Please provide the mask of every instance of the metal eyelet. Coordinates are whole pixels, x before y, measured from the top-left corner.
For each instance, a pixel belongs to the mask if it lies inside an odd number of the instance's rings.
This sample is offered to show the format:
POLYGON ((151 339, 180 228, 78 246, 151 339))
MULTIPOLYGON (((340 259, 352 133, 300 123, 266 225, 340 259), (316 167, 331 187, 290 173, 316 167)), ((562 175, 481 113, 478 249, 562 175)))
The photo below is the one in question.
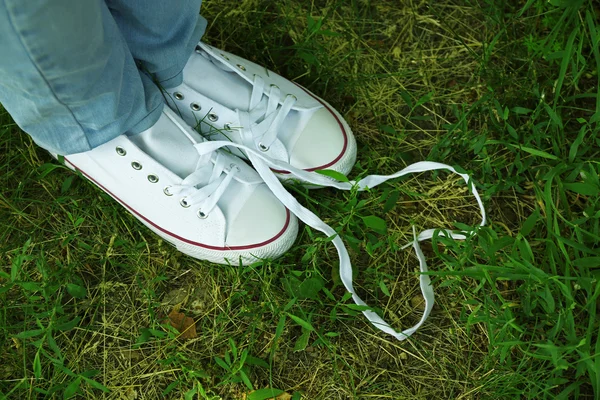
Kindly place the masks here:
POLYGON ((232 131, 231 125, 233 124, 230 122, 225 124, 224 125, 224 130, 228 131, 232 131))
POLYGON ((187 202, 186 197, 182 197, 184 198, 180 199, 180 205, 185 208, 189 208, 190 206, 191 205, 187 202))
POLYGON ((193 111, 199 111, 201 110, 201 106, 197 103, 192 103, 191 102, 190 107, 193 111))
POLYGON ((295 96, 296 95, 290 94, 286 95, 292 98, 296 101, 299 99, 295 96))
POLYGON ((150 174, 149 176, 148 174, 148 178, 147 176, 149 182, 153 183, 157 183, 159 180, 158 176, 154 175, 155 174, 150 174))
POLYGON ((203 211, 199 209, 197 212, 197 214, 198 218, 202 219, 206 219, 208 216, 209 215, 203 212, 203 211))
POLYGON ((270 87, 278 89, 280 89, 278 85, 274 84, 271 84, 270 87))
POLYGON ((241 172, 240 168, 237 164, 233 163, 231 163, 230 166, 230 171, 236 170, 237 172, 241 172))
POLYGON ((202 52, 202 49, 198 44, 195 48, 195 52, 199 54, 202 52))
POLYGON ((219 117, 214 113, 209 113, 207 117, 210 120, 208 121, 214 122, 218 121, 219 117))
POLYGON ((174 92, 174 94, 173 95, 176 100, 182 100, 186 97, 181 93, 179 92, 174 92))
POLYGON ((259 143, 258 146, 259 149, 263 152, 265 152, 269 150, 271 148, 267 146, 266 147, 263 143, 259 143))
POLYGON ((117 146, 116 149, 115 148, 117 154, 121 156, 125 156, 127 153, 125 149, 120 146, 117 146))
POLYGON ((142 165, 139 162, 135 161, 131 163, 132 168, 136 170, 140 170, 142 169, 142 165))
POLYGON ((222 53, 220 55, 225 59, 229 61, 230 60, 229 57, 222 53))
POLYGON ((164 194, 167 196, 173 196, 172 192, 171 194, 169 190, 169 188, 172 186, 168 185, 170 186, 166 186, 163 190, 164 194))
POLYGON ((243 71, 246 71, 246 67, 242 66, 244 65, 238 64, 237 63, 237 67, 243 71))

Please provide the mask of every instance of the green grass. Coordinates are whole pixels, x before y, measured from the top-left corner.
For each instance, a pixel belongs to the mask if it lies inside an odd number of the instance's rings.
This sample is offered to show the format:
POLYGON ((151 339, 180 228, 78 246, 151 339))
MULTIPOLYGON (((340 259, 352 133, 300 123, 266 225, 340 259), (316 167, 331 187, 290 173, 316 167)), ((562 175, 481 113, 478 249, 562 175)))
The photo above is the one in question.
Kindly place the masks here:
MULTIPOLYGON (((438 300, 428 323, 408 340, 400 343, 373 329, 351 303, 338 279, 336 250, 320 235, 304 227, 294 247, 281 259, 245 267, 220 267, 186 257, 153 235, 106 195, 56 163, 19 131, 6 112, 0 118, 0 397, 20 399, 80 398, 125 399, 259 399, 268 387, 287 392, 294 399, 600 399, 600 344, 598 319, 600 288, 600 154, 600 33, 598 5, 588 0, 535 0, 508 2, 499 0, 422 2, 386 0, 374 1, 206 0, 202 11, 210 23, 205 41, 276 70, 320 95, 341 111, 353 128, 359 144, 358 163, 351 176, 392 173, 413 162, 427 159, 459 166, 474 176, 489 213, 489 224, 463 243, 439 237, 425 247, 438 300), (182 341, 162 322, 175 306, 195 318, 198 338, 182 341)), ((419 319, 418 263, 411 250, 399 249, 411 240, 412 228, 449 228, 477 225, 479 214, 460 179, 440 172, 408 178, 362 193, 291 189, 303 203, 338 230, 350 248, 359 294, 398 328, 410 327, 419 319), (386 220, 385 231, 363 221, 372 215, 386 220)))

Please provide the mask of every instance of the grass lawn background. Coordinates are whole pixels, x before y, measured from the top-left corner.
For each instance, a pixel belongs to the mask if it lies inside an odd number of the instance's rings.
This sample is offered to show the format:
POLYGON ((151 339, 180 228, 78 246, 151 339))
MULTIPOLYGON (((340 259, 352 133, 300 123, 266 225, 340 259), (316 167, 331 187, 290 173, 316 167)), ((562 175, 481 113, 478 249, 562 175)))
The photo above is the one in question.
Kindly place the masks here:
MULTIPOLYGON (((212 265, 184 256, 159 239, 102 192, 52 160, 23 133, 3 110, 0 118, 0 398, 19 399, 81 398, 98 399, 326 399, 600 399, 600 346, 598 317, 600 288, 599 120, 600 14, 597 3, 583 0, 378 1, 204 0, 202 13, 210 22, 204 41, 263 65, 299 83, 327 100, 345 116, 358 139, 358 162, 350 177, 392 173, 415 161, 428 160, 459 166, 474 177, 489 214, 489 224, 466 241, 456 242, 441 237, 423 244, 438 301, 428 322, 410 339, 401 343, 374 329, 348 298, 339 280, 336 250, 323 236, 303 226, 295 245, 283 258, 246 267, 212 265), (184 340, 164 321, 174 309, 194 319, 196 334, 184 340)), ((413 326, 423 309, 418 286, 418 263, 411 249, 400 249, 411 240, 412 229, 476 227, 480 214, 461 178, 443 172, 413 176, 361 193, 289 188, 298 198, 337 230, 349 247, 360 295, 398 329, 413 326)))

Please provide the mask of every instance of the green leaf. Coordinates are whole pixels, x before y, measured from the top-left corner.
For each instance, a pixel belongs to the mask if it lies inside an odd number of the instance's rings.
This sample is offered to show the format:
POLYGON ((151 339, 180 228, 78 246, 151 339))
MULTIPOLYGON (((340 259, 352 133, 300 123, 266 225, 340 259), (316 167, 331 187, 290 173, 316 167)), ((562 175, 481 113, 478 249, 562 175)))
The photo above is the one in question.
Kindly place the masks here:
POLYGON ((215 362, 221 367, 227 371, 230 371, 231 368, 230 367, 224 360, 219 357, 214 357, 215 362))
POLYGON ((585 257, 573 260, 573 265, 574 265, 581 268, 596 268, 600 267, 600 257, 585 257))
POLYGON ((384 132, 392 135, 396 135, 397 133, 397 131, 392 126, 386 125, 381 125, 383 126, 379 126, 379 129, 384 132))
POLYGON ((296 316, 289 313, 286 314, 295 322, 304 328, 308 330, 313 331, 315 330, 312 325, 308 322, 296 316))
POLYGON ((163 390, 162 395, 165 396, 169 394, 171 392, 178 386, 180 385, 180 381, 178 380, 174 380, 176 381, 172 382, 163 390))
POLYGON ((515 139, 515 140, 519 140, 519 136, 515 129, 509 124, 507 122, 506 127, 511 137, 515 139))
POLYGON ((71 320, 71 321, 56 325, 54 329, 61 331, 67 331, 72 329, 78 325, 81 319, 82 318, 78 316, 71 320))
POLYGON ((32 292, 41 291, 42 289, 40 285, 34 282, 19 282, 18 285, 19 286, 25 290, 29 292, 32 292))
POLYGON ((414 108, 411 96, 410 95, 406 90, 402 90, 402 89, 399 91, 400 95, 405 102, 408 107, 412 109, 414 108))
POLYGON ((25 339, 35 337, 40 335, 44 333, 46 329, 37 329, 35 330, 31 330, 25 331, 15 335, 16 338, 21 339, 25 339))
POLYGON ((574 183, 564 183, 563 185, 567 190, 586 196, 596 196, 600 194, 600 188, 597 186, 589 183, 578 182, 574 183))
POLYGON ((522 146, 512 146, 514 147, 531 154, 537 156, 548 159, 556 160, 560 159, 554 155, 548 153, 543 151, 528 147, 522 146))
POLYGON ((323 280, 319 277, 312 277, 302 282, 299 286, 300 297, 303 299, 317 299, 319 293, 324 286, 323 280))
POLYGON ((527 236, 533 229, 537 223, 540 217, 540 214, 539 209, 536 209, 525 221, 522 226, 520 232, 522 236, 527 236))
POLYGON ((248 389, 252 390, 253 388, 253 386, 249 378, 242 368, 240 371, 239 369, 239 374, 242 380, 247 387, 248 389))
POLYGON ((329 177, 341 182, 349 182, 349 179, 343 174, 337 171, 333 170, 324 169, 322 170, 316 170, 315 172, 322 175, 329 177))
POLYGON ((284 390, 270 388, 266 388, 264 389, 260 389, 253 392, 247 395, 247 400, 264 400, 271 399, 280 395, 284 393, 284 390))
MULTIPOLYGON (((564 56, 562 60, 558 78, 556 81, 554 90, 555 94, 554 103, 557 104, 560 96, 564 80, 566 76, 568 67, 571 61, 573 50, 575 40, 579 33, 579 26, 572 31, 566 44, 564 52, 564 56)), ((562 122, 561 120, 560 126, 562 126, 562 122)))
POLYGON ((86 297, 87 296, 87 292, 85 288, 76 284, 70 283, 68 284, 67 285, 67 290, 71 296, 76 297, 74 298, 82 299, 86 297))
POLYGON ((85 378, 91 378, 98 375, 100 372, 99 370, 95 370, 91 369, 92 370, 87 370, 81 373, 80 375, 85 378))
POLYGON ((64 392, 63 395, 63 399, 69 399, 74 396, 75 396, 78 391, 79 390, 82 378, 81 377, 77 377, 66 387, 64 392))
POLYGON ((60 350, 54 338, 51 334, 47 334, 46 337, 48 345, 50 348, 60 360, 62 363, 63 357, 60 350))
POLYGON ((42 370, 40 357, 40 353, 38 350, 35 355, 33 363, 33 369, 34 375, 36 379, 40 379, 42 375, 42 370))
POLYGON ((280 316, 276 329, 275 334, 271 348, 269 358, 271 362, 272 362, 275 352, 277 348, 277 344, 279 340, 282 335, 285 328, 286 314, 284 314, 280 316))
POLYGON ((515 107, 510 110, 516 114, 523 115, 531 114, 530 113, 534 110, 527 108, 519 107, 515 107))
POLYGON ((580 128, 579 134, 572 144, 570 148, 568 157, 570 163, 573 163, 577 155, 579 148, 579 147, 583 142, 586 133, 588 128, 586 125, 585 125, 580 128))
POLYGON ((388 297, 392 296, 391 295, 388 289, 383 280, 380 280, 379 282, 379 286, 383 293, 388 297))
POLYGON ((265 361, 263 359, 248 355, 246 359, 246 364, 250 365, 254 365, 262 367, 267 369, 269 368, 269 364, 265 361))
POLYGON ((195 396, 197 393, 197 391, 195 387, 187 391, 184 395, 184 400, 194 400, 195 396))
POLYGON ((321 27, 323 22, 323 18, 316 17, 318 18, 316 19, 315 19, 310 15, 307 16, 307 20, 308 30, 312 33, 318 32, 321 27))
POLYGON ((149 341, 152 336, 152 335, 148 328, 144 328, 140 329, 141 334, 140 335, 136 341, 135 345, 134 343, 134 348, 139 348, 140 345, 149 341))
POLYGON ((65 194, 69 189, 71 186, 73 181, 76 176, 77 175, 69 175, 64 181, 61 187, 61 194, 65 194))
POLYGON ((368 216, 364 217, 361 217, 366 226, 377 232, 377 233, 384 234, 387 232, 387 228, 385 220, 376 216, 368 216))
POLYGON ((433 98, 434 92, 429 92, 420 98, 415 105, 415 108, 428 102, 433 98))
POLYGON ((386 200, 383 209, 383 213, 387 213, 393 209, 396 205, 400 196, 400 192, 396 190, 395 190, 390 193, 390 194, 386 200))
POLYGON ((237 359, 238 357, 238 350, 232 338, 230 337, 228 340, 232 353, 234 359, 237 359))
POLYGON ((301 336, 297 339, 294 348, 294 352, 304 351, 308 345, 308 344, 310 337, 311 331, 303 328, 301 336))
POLYGON ((55 170, 60 168, 67 169, 63 165, 51 163, 46 163, 42 165, 37 169, 40 174, 40 178, 42 179, 55 170))
POLYGON ((549 105, 545 104, 544 103, 544 107, 551 119, 561 130, 564 128, 562 120, 555 110, 552 109, 549 105))

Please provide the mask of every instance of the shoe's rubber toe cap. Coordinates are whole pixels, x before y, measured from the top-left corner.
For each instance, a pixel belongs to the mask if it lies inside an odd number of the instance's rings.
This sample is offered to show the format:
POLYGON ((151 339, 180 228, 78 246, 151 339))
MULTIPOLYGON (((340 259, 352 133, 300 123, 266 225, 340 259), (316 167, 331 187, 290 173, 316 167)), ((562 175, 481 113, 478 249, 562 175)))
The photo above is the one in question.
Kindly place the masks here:
POLYGON ((323 102, 324 107, 319 109, 313 114, 293 145, 290 154, 290 164, 298 168, 310 171, 327 169, 334 170, 343 174, 349 174, 356 160, 356 141, 348 125, 336 111, 323 102))
POLYGON ((296 217, 290 213, 268 188, 265 184, 258 186, 245 202, 235 218, 230 222, 226 241, 226 245, 232 248, 243 249, 257 258, 276 258, 284 254, 292 245, 297 235, 298 225, 296 217))

